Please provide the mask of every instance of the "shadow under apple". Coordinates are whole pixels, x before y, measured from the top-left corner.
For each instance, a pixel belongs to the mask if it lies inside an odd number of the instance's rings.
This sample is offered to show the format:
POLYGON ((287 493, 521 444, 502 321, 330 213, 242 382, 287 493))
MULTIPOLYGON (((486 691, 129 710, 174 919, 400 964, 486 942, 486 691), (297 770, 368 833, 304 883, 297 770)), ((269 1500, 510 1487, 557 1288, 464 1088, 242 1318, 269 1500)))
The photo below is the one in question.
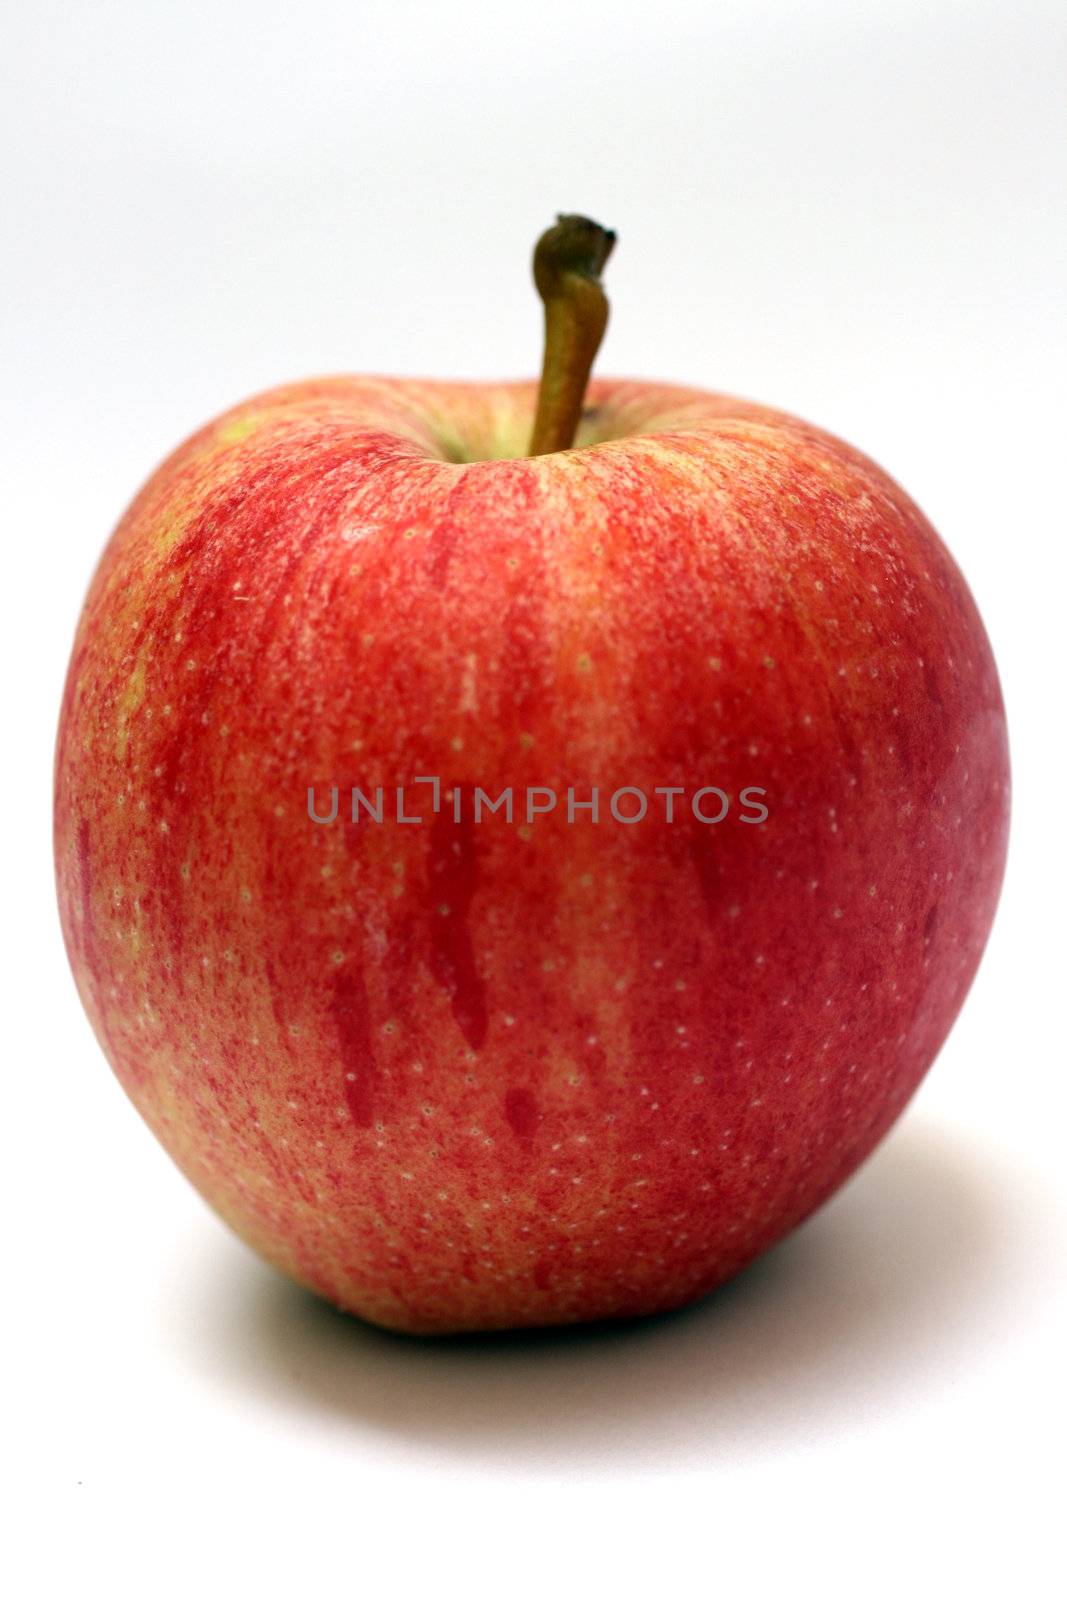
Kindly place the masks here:
POLYGON ((909 1120, 832 1201, 781 1245, 696 1306, 643 1321, 539 1332, 423 1340, 385 1333, 339 1313, 275 1273, 237 1245, 208 1269, 205 1299, 191 1306, 179 1335, 186 1357, 218 1382, 247 1386, 272 1404, 322 1411, 344 1425, 379 1431, 443 1452, 542 1471, 576 1459, 603 1469, 683 1465, 754 1448, 769 1435, 777 1444, 868 1425, 905 1393, 941 1392, 993 1337, 1014 1249, 1011 1219, 1025 1186, 1020 1176, 937 1130, 909 1120))

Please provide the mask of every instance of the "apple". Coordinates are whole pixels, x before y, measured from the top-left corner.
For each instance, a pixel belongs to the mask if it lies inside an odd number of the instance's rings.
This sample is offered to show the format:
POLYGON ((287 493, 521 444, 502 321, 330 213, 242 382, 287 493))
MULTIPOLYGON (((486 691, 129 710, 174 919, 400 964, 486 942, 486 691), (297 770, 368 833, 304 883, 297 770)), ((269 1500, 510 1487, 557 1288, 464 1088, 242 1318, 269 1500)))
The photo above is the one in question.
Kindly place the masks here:
POLYGON ((944 1041, 980 962, 1003 875, 1008 813, 1008 757, 998 676, 982 624, 962 576, 922 513, 876 465, 840 440, 775 409, 692 388, 587 377, 607 316, 600 276, 612 235, 567 217, 539 245, 536 275, 547 312, 542 384, 339 377, 281 387, 229 410, 181 446, 153 475, 119 523, 92 582, 73 649, 57 741, 55 843, 61 919, 78 990, 114 1072, 155 1135, 212 1207, 262 1256, 337 1305, 388 1328, 424 1333, 553 1324, 654 1312, 700 1297, 776 1242, 836 1190, 892 1126, 944 1041))

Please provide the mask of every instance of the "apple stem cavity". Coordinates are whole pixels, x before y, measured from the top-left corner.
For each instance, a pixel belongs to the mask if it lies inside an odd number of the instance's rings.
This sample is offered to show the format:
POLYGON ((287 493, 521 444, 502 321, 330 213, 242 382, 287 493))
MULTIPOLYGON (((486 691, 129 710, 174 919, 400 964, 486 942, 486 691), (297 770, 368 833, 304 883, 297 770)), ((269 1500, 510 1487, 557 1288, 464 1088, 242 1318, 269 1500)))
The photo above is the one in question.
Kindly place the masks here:
POLYGON ((533 255, 533 279, 544 305, 545 321, 544 357, 529 455, 536 456, 571 448, 575 440, 590 372, 607 325, 609 306, 599 278, 617 240, 615 233, 582 215, 562 215, 539 239, 533 255))

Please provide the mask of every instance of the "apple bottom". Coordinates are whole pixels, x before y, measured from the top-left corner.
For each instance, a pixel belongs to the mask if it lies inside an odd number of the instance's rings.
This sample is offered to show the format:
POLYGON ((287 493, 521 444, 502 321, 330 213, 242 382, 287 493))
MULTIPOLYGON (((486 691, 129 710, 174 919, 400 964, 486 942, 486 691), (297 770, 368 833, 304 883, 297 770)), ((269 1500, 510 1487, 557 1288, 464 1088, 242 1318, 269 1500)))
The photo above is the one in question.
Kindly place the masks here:
MULTIPOLYGON (((839 1188, 882 1138, 901 1110, 895 1104, 870 1128, 862 1146, 837 1156, 814 1195, 808 1192, 754 1233, 740 1212, 716 1207, 705 1179, 694 1185, 697 1197, 707 1190, 707 1201, 670 1210, 683 1202, 668 1187, 648 1188, 638 1217, 630 1200, 619 1208, 598 1205, 584 1226, 571 1218, 562 1237, 555 1223, 547 1231, 535 1213, 522 1211, 493 1227, 492 1255, 479 1255, 466 1229, 445 1244, 441 1263, 391 1256, 378 1268, 344 1266, 346 1229, 341 1217, 322 1216, 317 1210, 285 1206, 280 1210, 224 1183, 215 1188, 199 1157, 176 1161, 226 1225, 264 1260, 336 1308, 389 1331, 414 1335, 438 1335, 627 1320, 679 1308, 701 1299, 739 1273, 802 1222, 839 1188)), ((387 1247, 390 1225, 380 1219, 375 1226, 387 1247)), ((174 1139, 172 1127, 156 1130, 165 1143, 174 1139)), ((353 1222, 354 1237, 365 1231, 362 1217, 353 1222)), ((510 1203, 502 1196, 499 1211, 506 1213, 510 1203)))
POLYGON ((405 847, 422 863, 423 905, 413 920, 387 894, 364 901, 364 917, 383 934, 337 947, 331 915, 315 920, 312 876, 330 830, 293 818, 293 846, 264 919, 276 939, 254 969, 227 979, 195 956, 167 984, 174 1019, 150 1045, 84 991, 115 1069, 153 1131, 216 1211, 256 1251, 333 1304, 390 1329, 430 1334, 625 1318, 678 1306, 714 1289, 794 1227, 842 1183, 896 1119, 938 1050, 970 982, 997 884, 960 829, 940 835, 939 867, 910 865, 924 853, 901 831, 867 841, 889 851, 873 897, 866 867, 826 856, 816 870, 798 802, 794 834, 784 805, 762 826, 588 827, 545 816, 522 841, 500 815, 475 828, 444 813, 429 830, 386 824, 346 834, 343 849, 364 863, 361 881, 405 847), (468 894, 463 862, 479 863, 478 896, 468 894), (175 1001, 200 984, 201 1007, 175 1001))
MULTIPOLYGON (((242 786, 229 803, 253 808, 233 830, 218 826, 219 796, 212 794, 212 846, 184 876, 187 847, 175 830, 153 835, 153 859, 172 898, 140 892, 140 951, 130 950, 127 901, 111 892, 88 825, 80 830, 79 915, 71 920, 83 997, 114 1070, 157 1137, 212 1206, 256 1251, 333 1304, 392 1330, 438 1333, 626 1318, 685 1304, 731 1277, 830 1196, 892 1125, 941 1046, 975 972, 999 887, 1005 817, 999 724, 979 718, 939 776, 939 806, 902 808, 898 788, 853 790, 839 767, 822 761, 767 774, 766 820, 701 823, 685 808, 636 823, 569 821, 564 807, 522 823, 445 806, 425 824, 311 822, 304 790, 280 807, 264 807, 242 786), (261 866, 247 896, 248 855, 224 854, 231 833, 261 866), (175 911, 205 905, 202 921, 175 911)), ((655 772, 638 761, 605 773, 605 788, 655 792, 655 772)), ((750 777, 747 755, 718 775, 731 795, 750 777)))

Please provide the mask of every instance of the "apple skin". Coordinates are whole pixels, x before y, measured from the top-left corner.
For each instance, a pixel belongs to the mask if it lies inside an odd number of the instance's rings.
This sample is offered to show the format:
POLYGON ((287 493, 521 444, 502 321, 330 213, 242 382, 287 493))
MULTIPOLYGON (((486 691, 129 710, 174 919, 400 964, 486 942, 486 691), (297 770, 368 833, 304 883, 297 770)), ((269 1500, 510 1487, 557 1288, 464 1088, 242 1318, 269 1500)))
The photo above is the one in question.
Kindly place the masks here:
POLYGON ((433 1333, 624 1317, 681 1305, 721 1283, 798 1224, 849 1176, 900 1114, 945 1038, 979 964, 1002 879, 1008 819, 1008 761, 1001 693, 983 625, 961 575, 923 515, 879 468, 842 442, 780 412, 692 389, 602 379, 592 384, 578 449, 524 459, 536 387, 336 378, 276 389, 225 413, 160 466, 121 521, 94 577, 74 645, 56 749, 55 843, 62 926, 79 991, 105 1053, 134 1105, 199 1192, 263 1256, 337 1305, 389 1328, 433 1333), (562 808, 527 825, 430 816, 421 826, 346 820, 348 788, 410 784, 417 774, 472 788, 554 786, 562 808), (717 827, 651 810, 643 824, 565 820, 561 797, 599 788, 719 785, 736 807, 717 827), (735 798, 745 784, 766 789, 767 821, 740 825, 735 798), (332 784, 341 787, 341 819, 327 827, 308 819, 308 786, 322 811, 332 784))

